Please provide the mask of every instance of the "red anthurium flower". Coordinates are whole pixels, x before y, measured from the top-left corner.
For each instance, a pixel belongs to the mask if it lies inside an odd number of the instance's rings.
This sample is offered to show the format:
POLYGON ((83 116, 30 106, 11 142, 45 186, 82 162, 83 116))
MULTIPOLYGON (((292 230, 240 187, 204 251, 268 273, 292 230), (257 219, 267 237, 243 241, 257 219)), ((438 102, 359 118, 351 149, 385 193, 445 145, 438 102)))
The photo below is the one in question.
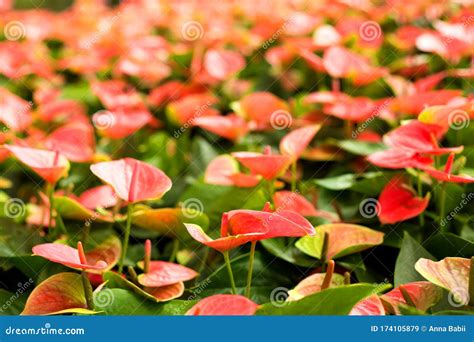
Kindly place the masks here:
POLYGON ((445 153, 454 152, 458 153, 463 150, 463 146, 450 148, 442 148, 438 147, 437 137, 439 133, 439 126, 429 125, 416 120, 412 120, 407 124, 400 127, 390 132, 384 136, 384 142, 393 148, 399 148, 419 153, 421 153, 437 155, 445 153))
POLYGON ((132 158, 125 158, 119 160, 108 162, 103 162, 91 165, 90 169, 94 174, 112 187, 117 195, 124 200, 131 203, 136 202, 155 199, 159 199, 170 189, 172 184, 170 179, 160 170, 148 164, 132 158))
POLYGON ((173 80, 165 83, 152 90, 148 96, 148 103, 154 106, 161 106, 173 101, 177 100, 188 95, 193 94, 201 93, 206 90, 204 87, 196 84, 185 84, 179 81, 173 80))
POLYGON ((437 90, 422 92, 417 92, 414 94, 405 95, 396 97, 391 103, 391 109, 402 114, 417 115, 425 109, 426 107, 438 105, 445 105, 451 100, 462 95, 462 91, 458 90, 446 89, 441 90, 437 90))
POLYGON ((316 209, 313 204, 308 201, 305 197, 295 192, 287 191, 276 191, 273 197, 276 211, 279 212, 283 210, 296 212, 304 216, 311 216, 322 217, 332 222, 339 220, 336 214, 316 209))
POLYGON ((425 157, 415 152, 409 150, 401 149, 390 149, 387 150, 376 152, 368 156, 367 159, 368 161, 377 166, 385 168, 394 169, 417 167, 421 168, 432 164, 433 160, 429 157, 425 157))
POLYGON ((389 313, 399 314, 398 305, 400 304, 413 306, 421 311, 425 311, 442 299, 442 292, 440 288, 427 281, 418 281, 401 285, 389 292, 381 296, 381 297, 387 305, 386 310, 391 312, 389 313), (408 303, 406 296, 408 296, 408 303))
POLYGON ((362 85, 370 83, 378 79, 387 73, 386 69, 375 67, 370 65, 367 59, 350 51, 346 48, 338 46, 333 46, 326 50, 323 57, 323 63, 326 70, 331 77, 336 78, 351 78, 356 85, 362 85))
POLYGON ((61 127, 57 129, 46 138, 44 144, 49 150, 57 151, 62 154, 71 161, 76 162, 88 162, 92 160, 94 156, 95 142, 93 129, 89 124, 81 123, 73 123, 61 127))
POLYGON ((448 157, 444 170, 438 170, 432 167, 427 167, 421 168, 431 176, 436 179, 444 182, 461 183, 474 183, 474 177, 467 175, 457 174, 459 175, 454 175, 451 173, 455 155, 453 152, 448 157))
POLYGON ((148 109, 143 106, 139 106, 135 107, 119 107, 109 111, 101 110, 93 115, 92 120, 97 130, 103 135, 113 139, 122 139, 134 133, 146 125, 154 122, 154 119, 148 109))
POLYGON ((252 174, 260 175, 264 178, 268 180, 274 179, 283 173, 287 168, 291 162, 291 158, 287 155, 283 155, 271 154, 271 149, 267 146, 264 153, 248 152, 235 152, 231 155, 236 158, 241 164, 249 169, 252 174))
POLYGON ((246 96, 239 101, 233 109, 246 120, 250 122, 252 129, 259 130, 274 129, 272 126, 272 122, 279 127, 284 126, 289 126, 291 123, 291 116, 289 112, 289 108, 286 102, 280 99, 271 93, 267 92, 255 92, 246 96), (283 124, 281 125, 277 122, 280 118, 283 124))
POLYGON ((198 94, 192 94, 179 99, 179 100, 169 103, 166 109, 168 117, 175 123, 179 125, 192 125, 192 124, 196 118, 210 116, 217 116, 220 114, 218 110, 212 106, 217 103, 217 99, 215 96, 208 93, 200 93, 198 94))
POLYGON ((115 206, 117 202, 117 197, 112 187, 108 185, 102 185, 89 189, 85 191, 79 196, 78 201, 84 206, 89 209, 94 210, 98 208, 107 208, 115 206))
POLYGON ((111 110, 116 108, 123 107, 131 107, 143 104, 143 102, 138 92, 130 85, 124 81, 120 80, 108 80, 110 81, 96 82, 92 82, 91 85, 93 91, 99 98, 102 103, 106 108, 111 110))
POLYGON ((233 114, 225 116, 198 117, 193 121, 193 124, 218 135, 233 141, 238 141, 247 134, 249 129, 246 121, 242 118, 233 114))
POLYGON ((53 262, 59 263, 72 268, 88 270, 101 270, 107 268, 107 263, 103 261, 98 261, 94 264, 88 264, 83 248, 81 243, 79 241, 77 249, 69 246, 57 243, 49 243, 37 245, 33 247, 33 251, 34 255, 40 256, 53 262))
POLYGON ((463 104, 457 105, 443 105, 428 107, 419 114, 418 120, 424 123, 436 125, 443 127, 443 133, 445 133, 451 126, 457 128, 467 127, 469 119, 474 119, 474 101, 470 101, 463 104))
POLYGON ((5 145, 4 147, 23 163, 30 167, 34 171, 42 178, 49 183, 55 183, 67 174, 69 167, 69 162, 63 155, 56 151, 56 152, 12 145, 5 145))
POLYGON ((429 194, 424 198, 417 197, 412 189, 409 188, 404 182, 403 177, 395 176, 384 188, 379 197, 380 209, 378 216, 382 224, 391 224, 409 219, 417 216, 423 212, 427 208, 429 201, 429 194))
POLYGON ((299 128, 289 133, 281 140, 279 145, 280 151, 283 155, 287 155, 291 156, 293 160, 298 159, 305 149, 309 144, 321 127, 320 125, 311 125, 303 128, 299 128))
POLYGON ((219 294, 217 295, 210 296, 201 300, 189 310, 187 311, 186 315, 203 316, 218 315, 224 315, 228 316, 233 315, 241 316, 250 315, 254 315, 258 307, 257 304, 245 297, 240 295, 219 294))
POLYGON ((208 165, 205 172, 204 179, 206 183, 210 184, 243 187, 254 187, 259 183, 260 177, 256 175, 250 175, 239 172, 239 167, 237 161, 229 155, 220 155, 211 161, 208 165))
POLYGON ((207 73, 211 76, 217 79, 222 81, 227 79, 242 69, 245 65, 245 60, 240 53, 234 51, 211 49, 204 54, 204 67, 207 73))
POLYGON ((196 277, 198 273, 191 269, 187 267, 177 264, 169 262, 161 261, 151 261, 149 265, 149 271, 138 276, 138 280, 141 285, 148 287, 159 287, 166 286, 174 284, 181 282, 187 281, 196 277))
POLYGON ((257 241, 259 237, 263 236, 268 229, 261 231, 254 230, 254 232, 244 234, 224 236, 220 238, 214 240, 207 235, 202 229, 202 228, 194 224, 190 224, 184 223, 185 226, 191 236, 197 241, 209 247, 217 250, 220 252, 225 252, 242 245, 252 241, 257 241))
POLYGON ((31 123, 31 110, 32 104, 26 101, 5 89, 0 87, 0 121, 6 125, 10 130, 17 131, 21 131, 27 128, 31 123))
POLYGON ((382 302, 378 296, 374 294, 366 298, 355 305, 350 311, 349 315, 358 316, 372 316, 385 315, 385 310, 382 302))

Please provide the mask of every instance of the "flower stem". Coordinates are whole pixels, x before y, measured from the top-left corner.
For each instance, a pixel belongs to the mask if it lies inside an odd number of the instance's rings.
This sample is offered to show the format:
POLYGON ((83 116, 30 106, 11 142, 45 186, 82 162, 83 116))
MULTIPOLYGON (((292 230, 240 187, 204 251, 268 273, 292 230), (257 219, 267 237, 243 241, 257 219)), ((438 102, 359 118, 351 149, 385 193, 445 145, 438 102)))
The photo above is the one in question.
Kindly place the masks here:
MULTIPOLYGON (((418 197, 423 198, 422 186, 422 182, 420 174, 420 172, 418 172, 417 175, 417 187, 418 197)), ((424 212, 421 212, 420 216, 419 217, 419 221, 420 227, 423 227, 425 223, 424 212)))
POLYGON ((176 237, 173 242, 173 247, 172 252, 169 259, 169 262, 174 262, 176 258, 177 252, 178 254, 180 244, 178 239, 176 237))
POLYGON ((47 186, 47 192, 49 203, 49 218, 48 231, 48 235, 50 234, 52 227, 53 214, 54 204, 54 185, 50 183, 48 183, 47 186))
POLYGON ((225 261, 229 276, 229 278, 232 290, 232 294, 237 294, 236 287, 232 270, 228 251, 224 251, 226 252, 222 252, 222 253, 224 257, 225 261))
POLYGON ((446 215, 446 210, 445 206, 446 202, 446 182, 443 182, 441 186, 440 192, 440 203, 439 201, 440 209, 440 213, 439 220, 440 230, 445 232, 446 228, 442 223, 446 215))
POLYGON ((296 159, 291 165, 291 191, 294 192, 296 191, 296 187, 297 169, 297 164, 296 159))
POLYGON ((199 274, 201 274, 206 266, 207 262, 207 261, 209 257, 210 248, 208 247, 204 247, 205 249, 202 260, 201 261, 198 271, 199 274))
POLYGON ((250 299, 251 284, 252 280, 254 261, 255 252, 257 241, 251 241, 251 246, 249 258, 249 262, 247 279, 246 290, 245 295, 250 299))
POLYGON ((83 287, 87 305, 88 310, 94 310, 94 305, 92 287, 85 271, 82 271, 81 275, 83 287))
POLYGON ((127 219, 126 223, 125 232, 123 243, 123 248, 119 263, 119 268, 117 272, 122 273, 124 262, 126 255, 128 247, 129 240, 131 227, 132 218, 133 204, 129 203, 127 207, 127 219))

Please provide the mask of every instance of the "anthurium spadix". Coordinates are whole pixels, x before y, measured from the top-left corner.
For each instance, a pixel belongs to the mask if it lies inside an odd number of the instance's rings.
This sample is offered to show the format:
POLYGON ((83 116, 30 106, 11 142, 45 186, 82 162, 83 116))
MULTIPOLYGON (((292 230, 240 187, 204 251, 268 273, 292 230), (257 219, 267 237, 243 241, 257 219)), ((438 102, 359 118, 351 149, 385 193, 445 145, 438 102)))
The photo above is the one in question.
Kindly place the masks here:
POLYGON ((133 203, 148 200, 160 199, 171 187, 172 183, 168 176, 156 167, 132 158, 125 158, 119 160, 107 162, 103 162, 91 165, 91 171, 98 177, 113 188, 117 196, 128 203, 127 218, 123 246, 122 256, 119 265, 119 272, 122 272, 124 260, 128 247, 128 243, 132 221, 133 203))

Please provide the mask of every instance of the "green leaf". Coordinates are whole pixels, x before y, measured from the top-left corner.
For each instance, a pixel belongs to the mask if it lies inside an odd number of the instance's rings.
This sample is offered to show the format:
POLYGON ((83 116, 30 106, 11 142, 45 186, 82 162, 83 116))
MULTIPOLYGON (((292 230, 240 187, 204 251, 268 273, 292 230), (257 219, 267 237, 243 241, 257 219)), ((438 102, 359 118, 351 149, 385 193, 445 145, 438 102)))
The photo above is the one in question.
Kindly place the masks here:
POLYGON ((262 240, 261 242, 265 249, 273 255, 286 261, 293 264, 304 267, 314 267, 316 263, 315 260, 307 256, 294 246, 295 242, 295 238, 271 238, 273 239, 262 240))
POLYGON ((133 224, 145 229, 153 231, 166 236, 174 237, 189 238, 189 235, 183 223, 190 223, 197 224, 205 230, 209 227, 209 219, 207 215, 194 208, 172 208, 154 209, 141 207, 140 209, 133 212, 132 216, 133 224))
POLYGON ((159 303, 143 300, 142 297, 128 290, 117 288, 107 288, 95 293, 94 294, 94 301, 97 307, 107 315, 182 315, 194 305, 196 301, 190 300, 175 300, 164 303, 159 303))
POLYGON ((385 286, 366 284, 355 284, 326 289, 320 292, 316 293, 294 302, 289 302, 282 306, 281 304, 277 306, 272 303, 263 304, 257 311, 257 315, 347 315, 357 303, 375 293, 383 291, 391 287, 389 285, 385 286))
POLYGON ((385 150, 388 148, 384 144, 364 141, 352 140, 342 140, 340 141, 336 141, 336 145, 346 151, 356 155, 367 156, 373 153, 385 150))
POLYGON ((141 288, 135 284, 124 278, 118 274, 110 271, 103 274, 103 278, 108 288, 118 288, 122 289, 129 290, 142 297, 151 301, 155 302, 159 302, 159 300, 150 294, 146 292, 141 288))
POLYGON ((442 259, 446 257, 459 257, 468 258, 474 255, 474 243, 456 235, 451 233, 439 233, 434 236, 430 238, 425 242, 424 247, 433 255, 438 259, 442 259))
POLYGON ((15 293, 9 292, 4 289, 0 289, 0 315, 19 315, 23 309, 26 301, 26 296, 21 293, 17 292, 15 293))
POLYGON ((406 232, 405 233, 400 252, 396 261, 395 269, 394 284, 395 287, 411 282, 425 280, 414 268, 417 261, 421 258, 433 260, 436 259, 406 232))
POLYGON ((369 195, 378 195, 390 178, 391 172, 383 172, 377 171, 375 172, 369 172, 362 174, 353 174, 353 173, 319 179, 314 180, 314 183, 326 189, 336 191, 347 190, 351 190, 369 195))
POLYGON ((38 231, 26 226, 18 224, 8 219, 0 219, 0 257, 9 257, 28 256, 32 254, 32 247, 36 245, 44 242, 44 239, 40 236, 38 231))

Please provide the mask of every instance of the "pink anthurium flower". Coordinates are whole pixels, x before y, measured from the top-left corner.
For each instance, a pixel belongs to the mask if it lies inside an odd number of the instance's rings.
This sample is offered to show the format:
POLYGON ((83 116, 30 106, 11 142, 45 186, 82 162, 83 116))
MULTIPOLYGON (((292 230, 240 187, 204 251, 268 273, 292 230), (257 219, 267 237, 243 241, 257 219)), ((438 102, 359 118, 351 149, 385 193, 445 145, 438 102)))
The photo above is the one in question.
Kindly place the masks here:
POLYGON ((122 254, 119 265, 119 274, 122 270, 125 257, 127 251, 132 221, 133 203, 148 200, 159 199, 171 188, 172 184, 171 180, 160 170, 148 164, 132 158, 125 158, 119 160, 94 164, 90 168, 93 173, 111 186, 112 186, 117 196, 128 203, 127 216, 122 254))
POLYGON ((436 155, 453 152, 458 153, 463 150, 463 146, 450 148, 442 148, 438 146, 437 136, 439 133, 439 126, 425 124, 417 120, 411 120, 408 124, 401 126, 384 136, 384 142, 389 146, 393 148, 398 148, 420 153, 436 155))
POLYGON ((221 315, 227 316, 236 315, 241 316, 254 315, 258 307, 257 304, 245 297, 240 295, 219 294, 217 295, 210 296, 201 300, 189 310, 187 311, 186 315, 203 316, 210 316, 214 315, 223 316, 221 315))
POLYGON ((398 306, 401 304, 406 305, 413 306, 419 310, 424 311, 428 310, 432 306, 441 300, 442 296, 442 292, 440 288, 433 284, 427 281, 418 281, 400 285, 400 286, 381 296, 383 300, 386 311, 393 314, 399 314, 398 306))
POLYGON ((403 177, 396 176, 389 181, 389 182, 382 191, 379 198, 380 209, 378 216, 382 224, 392 224, 397 222, 404 221, 419 215, 427 208, 429 201, 429 194, 425 198, 417 197, 412 189, 409 188, 404 182, 403 177))
POLYGON ((69 168, 69 162, 64 156, 57 151, 56 152, 12 145, 5 145, 4 147, 23 163, 28 166, 47 182, 53 184, 57 183, 58 180, 68 174, 67 173, 69 168))
POLYGON ((376 316, 385 315, 385 310, 383 304, 380 298, 375 294, 366 298, 355 305, 350 311, 349 315, 354 316, 376 316))
POLYGON ((432 167, 425 167, 421 168, 431 176, 436 179, 443 182, 464 183, 474 183, 474 177, 468 175, 464 175, 460 174, 456 175, 452 174, 452 167, 454 162, 455 154, 451 153, 448 157, 444 170, 438 170, 432 167))
POLYGON ((289 155, 295 160, 299 158, 321 127, 320 125, 310 125, 310 126, 299 128, 294 130, 286 135, 280 142, 279 148, 282 155, 289 155))
POLYGON ((264 153, 250 152, 235 152, 231 155, 236 158, 241 164, 249 169, 252 174, 259 175, 268 180, 273 180, 283 173, 288 167, 291 162, 291 157, 286 155, 272 154, 269 146, 265 148, 264 153))
POLYGON ((31 113, 32 102, 31 104, 21 98, 10 92, 6 89, 0 87, 0 121, 6 125, 10 130, 17 131, 22 131, 29 127, 32 121, 31 117, 31 113))
POLYGON ((234 74, 241 70, 245 65, 245 60, 240 53, 235 51, 231 51, 220 49, 210 49, 204 56, 204 68, 209 75, 221 81, 226 80, 234 74))
POLYGON ((72 268, 87 270, 99 270, 104 269, 108 266, 103 260, 97 261, 94 265, 88 263, 81 242, 79 242, 77 249, 69 246, 57 243, 49 243, 37 245, 33 247, 33 251, 34 255, 40 256, 53 262, 59 263, 72 268))
POLYGON ((170 179, 159 169, 148 164, 132 158, 126 158, 108 162, 102 162, 91 165, 90 169, 94 174, 112 187, 117 195, 126 202, 133 203, 148 200, 159 199, 170 189, 172 184, 170 179))
POLYGON ((235 142, 238 141, 247 134, 249 130, 247 122, 242 118, 233 114, 225 116, 214 116, 210 117, 208 116, 198 117, 193 120, 193 124, 218 135, 235 142))
POLYGON ((434 162, 431 158, 423 156, 416 152, 399 148, 390 149, 373 153, 366 158, 371 163, 379 167, 387 168, 392 169, 411 168, 413 167, 422 168, 432 164, 434 162))
POLYGON ((108 185, 104 185, 100 186, 94 187, 85 191, 78 197, 78 201, 84 206, 89 209, 94 210, 98 208, 107 208, 112 207, 116 205, 118 200, 116 195, 112 187, 108 185))
POLYGON ((284 210, 296 212, 304 216, 309 216, 322 217, 331 221, 338 221, 337 215, 332 213, 316 209, 314 205, 310 202, 303 196, 295 192, 283 190, 275 192, 273 199, 275 206, 276 211, 284 210))
POLYGON ((149 265, 149 270, 145 273, 138 276, 138 280, 141 285, 148 287, 160 287, 174 284, 180 282, 188 281, 196 277, 198 273, 191 269, 187 267, 177 264, 169 262, 161 261, 151 261, 149 265))
POLYGON ((204 176, 204 181, 209 184, 243 187, 255 187, 260 181, 260 176, 245 174, 239 171, 239 166, 237 161, 229 155, 224 154, 217 157, 210 162, 207 167, 204 176))

